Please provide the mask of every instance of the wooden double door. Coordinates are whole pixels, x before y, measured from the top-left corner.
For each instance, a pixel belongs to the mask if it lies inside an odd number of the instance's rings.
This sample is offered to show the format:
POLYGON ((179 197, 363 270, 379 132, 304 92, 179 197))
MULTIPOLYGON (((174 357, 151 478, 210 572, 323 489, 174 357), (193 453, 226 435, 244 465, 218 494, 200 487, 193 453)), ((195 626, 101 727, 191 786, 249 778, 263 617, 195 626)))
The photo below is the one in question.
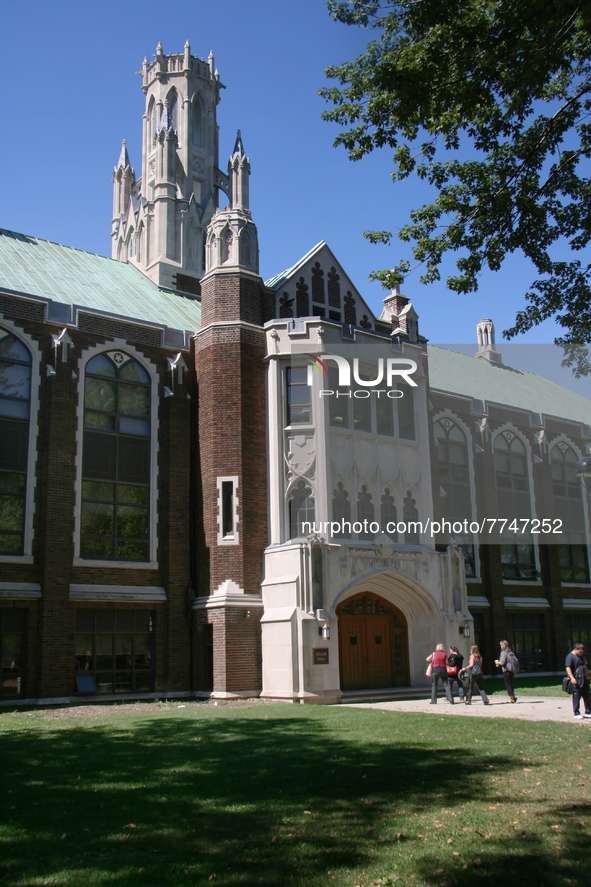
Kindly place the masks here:
POLYGON ((371 593, 361 593, 346 601, 338 607, 341 690, 379 689, 379 688, 409 685, 407 628, 403 615, 388 602, 371 593))

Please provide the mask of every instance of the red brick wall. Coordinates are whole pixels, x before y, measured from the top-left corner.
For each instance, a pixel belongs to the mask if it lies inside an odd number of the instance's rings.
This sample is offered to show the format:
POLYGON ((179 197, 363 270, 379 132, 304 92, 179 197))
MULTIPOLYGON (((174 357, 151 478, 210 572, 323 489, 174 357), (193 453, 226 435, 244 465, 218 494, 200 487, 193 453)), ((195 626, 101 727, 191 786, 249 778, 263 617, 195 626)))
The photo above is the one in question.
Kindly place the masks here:
MULTIPOLYGON (((209 552, 209 593, 215 592, 225 580, 232 580, 247 594, 260 594, 263 550, 267 543, 267 484, 264 331, 252 326, 262 324, 264 292, 260 281, 238 275, 213 274, 202 281, 202 309, 203 331, 196 338, 196 372, 199 391, 199 444, 201 479, 203 495, 203 525, 205 544, 209 552), (218 477, 238 476, 237 506, 239 545, 218 545, 218 477)), ((214 662, 214 689, 218 691, 260 690, 261 685, 260 608, 254 609, 246 619, 247 608, 229 607, 206 611, 207 616, 197 616, 199 626, 206 620, 213 625, 214 662)))
POLYGON ((168 598, 166 604, 112 603, 107 606, 146 607, 160 612, 156 624, 157 690, 191 690, 190 662, 191 640, 190 606, 191 582, 191 400, 186 399, 189 392, 196 399, 194 372, 188 352, 184 359, 191 370, 180 387, 175 376, 174 397, 164 398, 164 385, 172 387, 167 358, 175 353, 159 346, 161 331, 103 317, 79 313, 80 328, 68 329, 75 346, 69 350, 67 363, 62 362, 59 352, 55 376, 47 378, 45 366, 55 360, 51 334, 59 330, 57 325, 44 323, 42 303, 5 296, 1 300, 4 316, 39 343, 41 352, 39 428, 38 432, 34 523, 33 564, 0 564, 0 581, 39 583, 43 592, 41 601, 15 601, 29 610, 27 697, 69 696, 73 692, 75 608, 86 605, 69 601, 69 584, 148 586, 164 587, 168 598), (76 442, 78 393, 79 360, 83 350, 122 337, 147 359, 156 365, 159 377, 158 450, 158 570, 104 566, 73 566, 76 459, 81 442, 76 442))

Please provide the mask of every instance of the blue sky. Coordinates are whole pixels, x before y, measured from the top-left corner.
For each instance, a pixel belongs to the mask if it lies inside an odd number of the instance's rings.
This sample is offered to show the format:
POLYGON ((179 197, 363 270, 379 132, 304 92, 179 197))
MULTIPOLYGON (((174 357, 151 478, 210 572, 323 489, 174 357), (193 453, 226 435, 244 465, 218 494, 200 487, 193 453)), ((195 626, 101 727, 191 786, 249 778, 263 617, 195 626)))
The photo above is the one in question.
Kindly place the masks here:
MULTIPOLYGON (((384 291, 367 277, 371 269, 389 267, 410 254, 408 245, 372 246, 361 235, 368 228, 396 230, 408 221, 410 208, 427 200, 430 194, 415 180, 392 184, 390 151, 377 152, 357 164, 349 161, 344 150, 332 146, 337 129, 319 116, 326 105, 316 92, 325 84, 324 67, 350 59, 364 50, 369 33, 332 22, 323 0, 298 0, 297 4, 265 0, 213 2, 177 0, 174 4, 104 0, 92 3, 66 0, 27 0, 0 4, 0 31, 3 37, 5 102, 0 152, 3 174, 0 226, 103 254, 110 255, 111 174, 125 136, 132 164, 140 175, 140 138, 144 99, 137 74, 145 54, 151 62, 159 39, 165 52, 180 52, 188 37, 193 53, 205 58, 212 49, 225 87, 218 111, 220 130, 220 165, 224 168, 239 127, 251 162, 251 209, 259 230, 262 277, 266 278, 290 266, 320 240, 326 240, 375 312, 379 314, 384 291)), ((499 273, 483 273, 480 291, 467 297, 447 292, 444 282, 423 287, 416 274, 408 278, 402 292, 411 297, 420 317, 420 330, 433 342, 476 342, 476 323, 482 316, 494 319, 499 340, 502 329, 511 324, 534 274, 526 260, 514 256, 499 273)), ((519 341, 549 344, 557 333, 549 321, 519 341)))

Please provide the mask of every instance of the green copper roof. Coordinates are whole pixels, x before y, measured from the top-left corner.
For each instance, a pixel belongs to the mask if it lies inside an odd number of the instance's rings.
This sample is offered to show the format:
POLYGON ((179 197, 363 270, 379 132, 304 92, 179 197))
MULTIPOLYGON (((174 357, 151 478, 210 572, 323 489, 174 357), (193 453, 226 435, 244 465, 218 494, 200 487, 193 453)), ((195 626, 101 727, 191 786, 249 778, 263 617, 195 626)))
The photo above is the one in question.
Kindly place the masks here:
POLYGON ((283 282, 287 278, 309 259, 318 249, 325 245, 325 241, 320 241, 291 267, 269 279, 265 282, 265 286, 272 289, 277 289, 283 282))
POLYGON ((428 346, 429 371, 430 387, 435 390, 537 413, 591 425, 591 400, 533 373, 490 362, 482 358, 477 358, 435 346, 428 346))
POLYGON ((201 327, 201 306, 198 301, 162 290, 130 264, 37 238, 0 229, 0 288, 21 294, 30 294, 38 298, 182 331, 195 332, 201 327))

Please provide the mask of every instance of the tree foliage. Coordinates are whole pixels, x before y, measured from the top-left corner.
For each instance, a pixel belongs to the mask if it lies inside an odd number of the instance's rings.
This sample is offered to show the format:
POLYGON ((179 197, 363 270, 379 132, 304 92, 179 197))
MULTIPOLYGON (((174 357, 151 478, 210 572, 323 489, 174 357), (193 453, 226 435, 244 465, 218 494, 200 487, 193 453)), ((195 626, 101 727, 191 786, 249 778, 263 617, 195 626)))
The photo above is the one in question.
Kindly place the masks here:
MULTIPOLYGON (((455 253, 456 273, 447 279, 447 287, 461 294, 476 291, 482 269, 498 270, 507 255, 520 250, 534 264, 537 274, 513 327, 504 333, 509 339, 553 316, 565 331, 556 341, 569 347, 575 371, 589 372, 589 351, 575 346, 591 341, 591 265, 588 257, 591 234, 591 184, 588 161, 591 155, 591 4, 586 0, 355 0, 327 3, 334 20, 369 29, 379 35, 356 60, 326 69, 327 76, 339 84, 321 89, 321 95, 335 106, 322 116, 345 127, 336 140, 355 161, 383 145, 394 150, 392 179, 404 179, 413 174, 438 189, 435 201, 411 211, 411 221, 397 234, 403 242, 413 242, 413 254, 425 283, 440 279, 440 266, 445 253, 455 253)), ((393 271, 372 272, 386 288, 400 282, 411 266, 402 260, 393 271)), ((371 242, 391 243, 392 232, 371 231, 364 234, 371 242)))

